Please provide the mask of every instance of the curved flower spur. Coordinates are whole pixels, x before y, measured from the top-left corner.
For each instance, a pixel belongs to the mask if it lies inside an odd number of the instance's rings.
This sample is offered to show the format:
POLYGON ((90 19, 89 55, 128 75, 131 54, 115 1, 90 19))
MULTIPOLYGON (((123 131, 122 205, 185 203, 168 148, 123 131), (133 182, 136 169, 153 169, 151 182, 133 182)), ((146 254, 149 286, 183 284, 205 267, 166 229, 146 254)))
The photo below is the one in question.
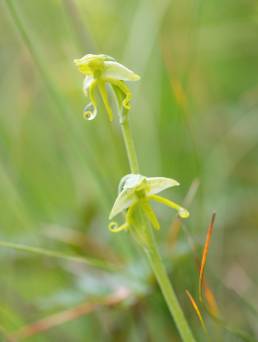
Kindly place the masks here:
POLYGON ((113 232, 118 232, 129 229, 132 224, 133 226, 133 211, 138 207, 142 208, 146 217, 155 229, 159 230, 160 225, 155 213, 152 208, 149 202, 152 200, 165 205, 178 211, 178 215, 182 218, 186 218, 189 216, 189 212, 184 208, 172 201, 157 195, 156 194, 168 188, 180 185, 177 181, 173 179, 161 177, 146 177, 139 174, 129 174, 122 178, 119 187, 119 193, 111 211, 109 218, 111 221, 111 219, 125 210, 127 210, 125 217, 125 223, 119 226, 116 222, 111 222, 109 225, 109 229, 113 232))
POLYGON ((79 59, 75 59, 74 62, 81 73, 85 75, 83 86, 84 94, 89 97, 90 101, 84 108, 84 117, 89 120, 93 120, 96 116, 98 111, 97 108, 96 91, 98 90, 108 115, 110 122, 113 118, 112 108, 109 102, 106 86, 109 84, 113 87, 115 91, 119 91, 123 95, 122 105, 126 110, 130 110, 130 101, 132 96, 130 91, 125 82, 126 81, 136 81, 140 79, 138 75, 118 62, 113 58, 107 55, 102 54, 98 55, 88 54, 79 59))

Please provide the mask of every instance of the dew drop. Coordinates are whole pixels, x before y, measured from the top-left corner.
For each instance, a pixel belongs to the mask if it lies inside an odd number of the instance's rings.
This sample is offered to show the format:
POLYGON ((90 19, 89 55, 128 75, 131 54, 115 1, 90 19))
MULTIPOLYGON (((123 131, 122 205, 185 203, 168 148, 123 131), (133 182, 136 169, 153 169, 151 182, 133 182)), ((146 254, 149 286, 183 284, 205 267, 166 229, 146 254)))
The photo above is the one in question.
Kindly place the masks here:
POLYGON ((186 209, 181 207, 178 211, 178 213, 181 218, 185 218, 189 217, 190 214, 189 213, 186 209))
POLYGON ((84 107, 83 116, 86 120, 92 120, 96 117, 97 113, 97 110, 95 106, 91 103, 88 104, 84 107))

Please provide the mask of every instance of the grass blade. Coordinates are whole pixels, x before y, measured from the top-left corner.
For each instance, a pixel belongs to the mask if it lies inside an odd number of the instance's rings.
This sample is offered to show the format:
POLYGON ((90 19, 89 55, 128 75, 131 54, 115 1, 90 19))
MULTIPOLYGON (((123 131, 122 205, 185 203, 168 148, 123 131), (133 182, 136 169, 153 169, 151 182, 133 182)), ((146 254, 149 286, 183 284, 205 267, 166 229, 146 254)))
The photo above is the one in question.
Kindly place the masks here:
POLYGON ((119 268, 117 266, 109 264, 105 261, 99 260, 100 259, 87 258, 76 256, 66 255, 60 252, 38 247, 30 246, 4 241, 0 241, 0 245, 1 247, 13 249, 25 252, 29 252, 54 258, 80 263, 90 266, 107 270, 112 271, 116 270, 119 268))
POLYGON ((196 313, 198 318, 205 333, 207 333, 207 328, 204 321, 199 308, 196 302, 191 294, 188 290, 185 290, 187 296, 189 300, 192 305, 192 306, 196 313))

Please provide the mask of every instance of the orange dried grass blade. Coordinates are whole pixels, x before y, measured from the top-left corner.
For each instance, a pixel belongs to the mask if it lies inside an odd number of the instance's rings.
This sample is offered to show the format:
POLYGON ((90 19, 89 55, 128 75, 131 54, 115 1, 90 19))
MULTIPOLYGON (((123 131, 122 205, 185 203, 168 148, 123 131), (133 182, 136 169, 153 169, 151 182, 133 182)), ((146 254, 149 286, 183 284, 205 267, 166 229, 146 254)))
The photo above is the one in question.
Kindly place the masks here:
MULTIPOLYGON (((189 232, 190 231, 185 230, 185 233, 188 240, 188 242, 192 249, 196 265, 198 269, 202 269, 200 276, 199 276, 201 280, 200 283, 202 287, 200 293, 201 296, 202 294, 202 289, 204 289, 204 293, 207 304, 207 307, 205 303, 205 307, 210 315, 211 315, 215 318, 218 318, 220 314, 216 300, 212 290, 211 289, 208 285, 207 282, 204 272, 207 256, 209 244, 211 238, 213 226, 214 226, 215 218, 215 212, 212 216, 211 222, 208 230, 205 247, 206 246, 207 246, 205 260, 204 257, 204 250, 203 252, 202 261, 199 257, 196 249, 195 244, 189 232), (210 230, 210 234, 209 234, 209 230, 210 230), (209 239, 208 237, 208 233, 209 235, 209 239)), ((202 295, 200 299, 202 303, 202 295)))
POLYGON ((203 329, 206 334, 207 332, 207 328, 204 321, 198 306, 196 302, 189 291, 187 290, 185 290, 187 296, 189 300, 192 305, 192 306, 196 313, 203 329))
POLYGON ((30 337, 47 331, 52 328, 66 323, 66 322, 74 320, 82 316, 89 314, 101 306, 112 306, 116 305, 120 303, 129 297, 131 293, 129 289, 121 287, 116 291, 105 298, 96 302, 88 302, 66 310, 53 314, 47 317, 37 321, 31 324, 24 326, 17 331, 13 332, 10 336, 8 336, 10 342, 20 341, 26 339, 30 337))
POLYGON ((212 234, 214 226, 216 215, 215 211, 212 215, 211 221, 209 225, 205 243, 202 255, 201 263, 200 267, 199 278, 199 298, 201 302, 202 300, 202 293, 204 282, 204 274, 206 263, 209 247, 212 234))
POLYGON ((205 288, 205 296, 208 306, 210 314, 214 317, 217 318, 219 317, 219 311, 217 303, 214 295, 213 292, 208 286, 205 281, 204 290, 205 288))

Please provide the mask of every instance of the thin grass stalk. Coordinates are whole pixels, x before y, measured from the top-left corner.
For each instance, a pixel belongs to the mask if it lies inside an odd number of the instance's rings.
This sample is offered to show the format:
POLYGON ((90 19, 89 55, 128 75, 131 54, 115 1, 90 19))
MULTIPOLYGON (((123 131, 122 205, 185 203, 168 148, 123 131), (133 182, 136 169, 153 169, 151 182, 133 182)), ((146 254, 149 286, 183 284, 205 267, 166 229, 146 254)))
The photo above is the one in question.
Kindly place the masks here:
MULTIPOLYGON (((21 14, 19 13, 18 2, 11 0, 6 0, 5 3, 9 13, 25 45, 29 51, 48 92, 61 115, 60 118, 60 125, 69 129, 69 133, 72 129, 76 130, 72 121, 68 119, 71 117, 71 112, 67 103, 58 90, 53 82, 48 70, 47 66, 41 57, 40 51, 38 50, 37 45, 30 36, 29 31, 24 22, 21 14)), ((87 152, 84 156, 88 166, 87 170, 92 174, 92 178, 97 182, 99 192, 101 192, 102 196, 105 200, 105 205, 108 206, 110 199, 110 191, 109 184, 105 183, 105 178, 93 153, 87 145, 87 152)), ((67 144, 67 148, 72 149, 71 155, 76 155, 78 161, 81 157, 80 153, 78 153, 78 149, 71 140, 71 144, 67 144)), ((77 130, 73 134, 78 137, 77 130)))

